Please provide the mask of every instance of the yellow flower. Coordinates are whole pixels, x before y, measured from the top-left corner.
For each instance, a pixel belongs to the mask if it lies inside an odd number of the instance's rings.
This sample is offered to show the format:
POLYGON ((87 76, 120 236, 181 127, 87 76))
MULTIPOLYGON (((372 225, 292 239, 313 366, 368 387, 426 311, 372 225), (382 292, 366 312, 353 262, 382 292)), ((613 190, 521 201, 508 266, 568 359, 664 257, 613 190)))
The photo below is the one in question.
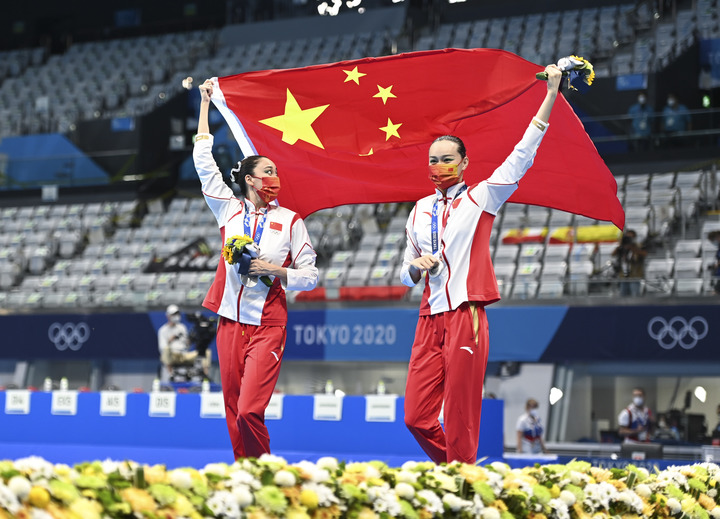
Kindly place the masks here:
POLYGON ((157 508, 157 504, 150 494, 144 490, 132 487, 121 490, 120 494, 123 500, 129 504, 134 512, 140 512, 147 511, 154 512, 157 508))
POLYGON ((495 508, 496 508, 502 512, 508 510, 507 506, 504 501, 497 499, 491 506, 495 508))
MULTIPOLYGON (((366 507, 363 507, 358 514, 357 519, 377 519, 378 517, 376 513, 371 509, 366 507)), ((430 517, 432 516, 431 514, 430 517)))
POLYGON ((81 519, 74 514, 60 505, 53 502, 48 504, 46 511, 55 519, 81 519))
POLYGON ((312 515, 313 519, 338 519, 342 516, 342 512, 337 505, 333 505, 330 507, 317 508, 312 515))
POLYGON ((160 483, 167 483, 167 476, 166 467, 162 465, 155 465, 151 467, 145 467, 144 472, 144 477, 147 484, 150 485, 160 483))
POLYGON ((487 474, 486 470, 482 467, 474 465, 466 464, 460 465, 459 473, 471 484, 478 481, 487 481, 487 474))
POLYGON ((70 505, 69 510, 77 516, 83 519, 100 519, 103 511, 102 505, 97 501, 82 498, 76 500, 70 505))
POLYGON ((283 487, 279 490, 286 496, 291 505, 296 505, 300 504, 301 495, 300 491, 298 487, 283 487))
POLYGON ((173 505, 173 509, 181 516, 190 516, 195 510, 191 502, 183 495, 178 493, 177 497, 173 505))
POLYGON ((557 498, 560 496, 561 490, 557 484, 553 484, 553 485, 549 490, 552 497, 553 498, 557 498))
POLYGON ((35 507, 40 508, 46 508, 50 500, 50 495, 47 489, 37 486, 33 486, 28 495, 28 500, 29 504, 35 507))
POLYGON ((319 498, 316 492, 312 490, 308 489, 303 489, 300 494, 300 504, 311 510, 313 510, 317 508, 319 504, 319 498))
POLYGON ((272 516, 268 515, 264 510, 260 509, 254 509, 256 510, 248 511, 247 519, 270 519, 275 516, 272 516))
POLYGON ((700 505, 707 510, 712 510, 716 506, 714 500, 706 494, 700 494, 697 500, 700 505))
POLYGON ((285 513, 285 519, 310 519, 310 517, 306 511, 307 510, 303 507, 290 506, 285 513))
POLYGON ((612 473, 608 470, 597 467, 591 467, 590 472, 596 482, 608 481, 612 479, 612 473))

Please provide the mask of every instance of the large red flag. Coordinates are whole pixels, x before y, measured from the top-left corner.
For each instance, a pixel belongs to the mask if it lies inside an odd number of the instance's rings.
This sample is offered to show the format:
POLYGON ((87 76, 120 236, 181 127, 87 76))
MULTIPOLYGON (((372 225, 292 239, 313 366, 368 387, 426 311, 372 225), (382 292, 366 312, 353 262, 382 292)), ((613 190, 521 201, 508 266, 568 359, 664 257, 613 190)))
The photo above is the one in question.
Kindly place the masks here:
MULTIPOLYGON (((298 69, 257 71, 221 78, 212 98, 228 122, 245 155, 257 153, 267 155, 277 164, 282 185, 279 203, 305 216, 319 209, 345 204, 414 201, 435 190, 428 178, 427 151, 433 139, 444 134, 454 134, 465 141, 470 162, 465 181, 470 184, 486 179, 519 141, 546 94, 546 83, 534 78, 542 68, 506 51, 486 49, 445 49, 319 65, 298 69)), ((625 214, 617 197, 617 184, 567 101, 560 95, 555 103, 548 130, 533 165, 509 201, 551 207, 613 223, 622 229, 625 214)))

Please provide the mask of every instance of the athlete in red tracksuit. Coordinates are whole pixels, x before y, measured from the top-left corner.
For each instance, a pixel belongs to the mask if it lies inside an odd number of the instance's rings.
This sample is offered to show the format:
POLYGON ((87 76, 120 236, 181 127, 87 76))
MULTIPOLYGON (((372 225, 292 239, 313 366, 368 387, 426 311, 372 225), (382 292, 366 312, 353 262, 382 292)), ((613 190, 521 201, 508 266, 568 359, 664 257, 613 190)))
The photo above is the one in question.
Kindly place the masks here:
POLYGON ((405 397, 405 422, 425 452, 436 463, 456 461, 474 463, 477 455, 482 399, 482 389, 488 356, 488 327, 484 306, 500 299, 489 251, 489 241, 494 218, 502 205, 517 188, 517 184, 532 163, 548 124, 550 113, 558 92, 561 74, 555 64, 545 68, 548 75, 547 94, 536 115, 513 152, 489 179, 469 187, 463 181, 463 173, 469 164, 464 145, 458 137, 444 136, 435 140, 429 150, 430 177, 437 187, 436 193, 418 201, 409 216, 406 228, 407 243, 401 275, 402 283, 413 287, 424 275, 426 283, 409 366, 405 397), (444 401, 444 432, 438 419, 444 401))
POLYGON ((214 281, 202 305, 220 315, 216 339, 228 427, 235 458, 254 457, 270 452, 268 431, 264 423, 264 414, 277 381, 286 340, 287 309, 285 290, 311 290, 316 286, 318 273, 315 263, 316 255, 303 222, 297 214, 272 202, 277 195, 280 182, 275 164, 268 157, 256 156, 246 157, 233 172, 235 182, 239 184, 245 196, 239 200, 225 183, 212 155, 213 136, 209 134, 208 112, 213 83, 209 80, 199 87, 202 95, 198 130, 193 156, 205 199, 217 220, 223 243, 232 236, 246 234, 254 239, 260 251, 259 257, 252 260, 247 276, 241 276, 234 265, 230 265, 221 257, 214 281), (256 279, 265 275, 273 281, 270 288, 256 279))

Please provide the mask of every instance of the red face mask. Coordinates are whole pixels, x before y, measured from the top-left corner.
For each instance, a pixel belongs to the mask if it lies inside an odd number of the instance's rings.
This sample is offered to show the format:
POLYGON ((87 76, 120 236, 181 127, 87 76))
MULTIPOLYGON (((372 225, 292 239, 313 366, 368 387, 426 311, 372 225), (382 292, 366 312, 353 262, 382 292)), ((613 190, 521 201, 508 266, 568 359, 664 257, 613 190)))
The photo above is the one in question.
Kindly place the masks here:
POLYGON ((273 176, 268 176, 264 177, 253 177, 256 178, 261 178, 262 184, 261 189, 256 190, 261 199, 265 201, 265 203, 270 203, 277 198, 280 188, 280 181, 279 177, 273 176))
POLYGON ((459 181, 458 172, 458 164, 452 164, 438 163, 436 164, 429 165, 429 178, 440 190, 445 190, 459 181))

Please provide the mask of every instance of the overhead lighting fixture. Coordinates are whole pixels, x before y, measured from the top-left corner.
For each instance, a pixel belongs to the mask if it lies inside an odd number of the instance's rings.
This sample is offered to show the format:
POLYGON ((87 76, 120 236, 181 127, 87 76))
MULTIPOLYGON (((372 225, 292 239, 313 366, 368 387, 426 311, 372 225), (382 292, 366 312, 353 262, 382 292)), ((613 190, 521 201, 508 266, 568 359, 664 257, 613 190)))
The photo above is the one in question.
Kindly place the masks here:
POLYGON ((563 393, 562 390, 556 387, 552 387, 549 394, 549 401, 550 405, 554 405, 555 404, 563 397, 563 393))
POLYGON ((697 386, 694 391, 695 396, 700 402, 705 403, 707 397, 707 393, 706 389, 702 386, 697 386))

